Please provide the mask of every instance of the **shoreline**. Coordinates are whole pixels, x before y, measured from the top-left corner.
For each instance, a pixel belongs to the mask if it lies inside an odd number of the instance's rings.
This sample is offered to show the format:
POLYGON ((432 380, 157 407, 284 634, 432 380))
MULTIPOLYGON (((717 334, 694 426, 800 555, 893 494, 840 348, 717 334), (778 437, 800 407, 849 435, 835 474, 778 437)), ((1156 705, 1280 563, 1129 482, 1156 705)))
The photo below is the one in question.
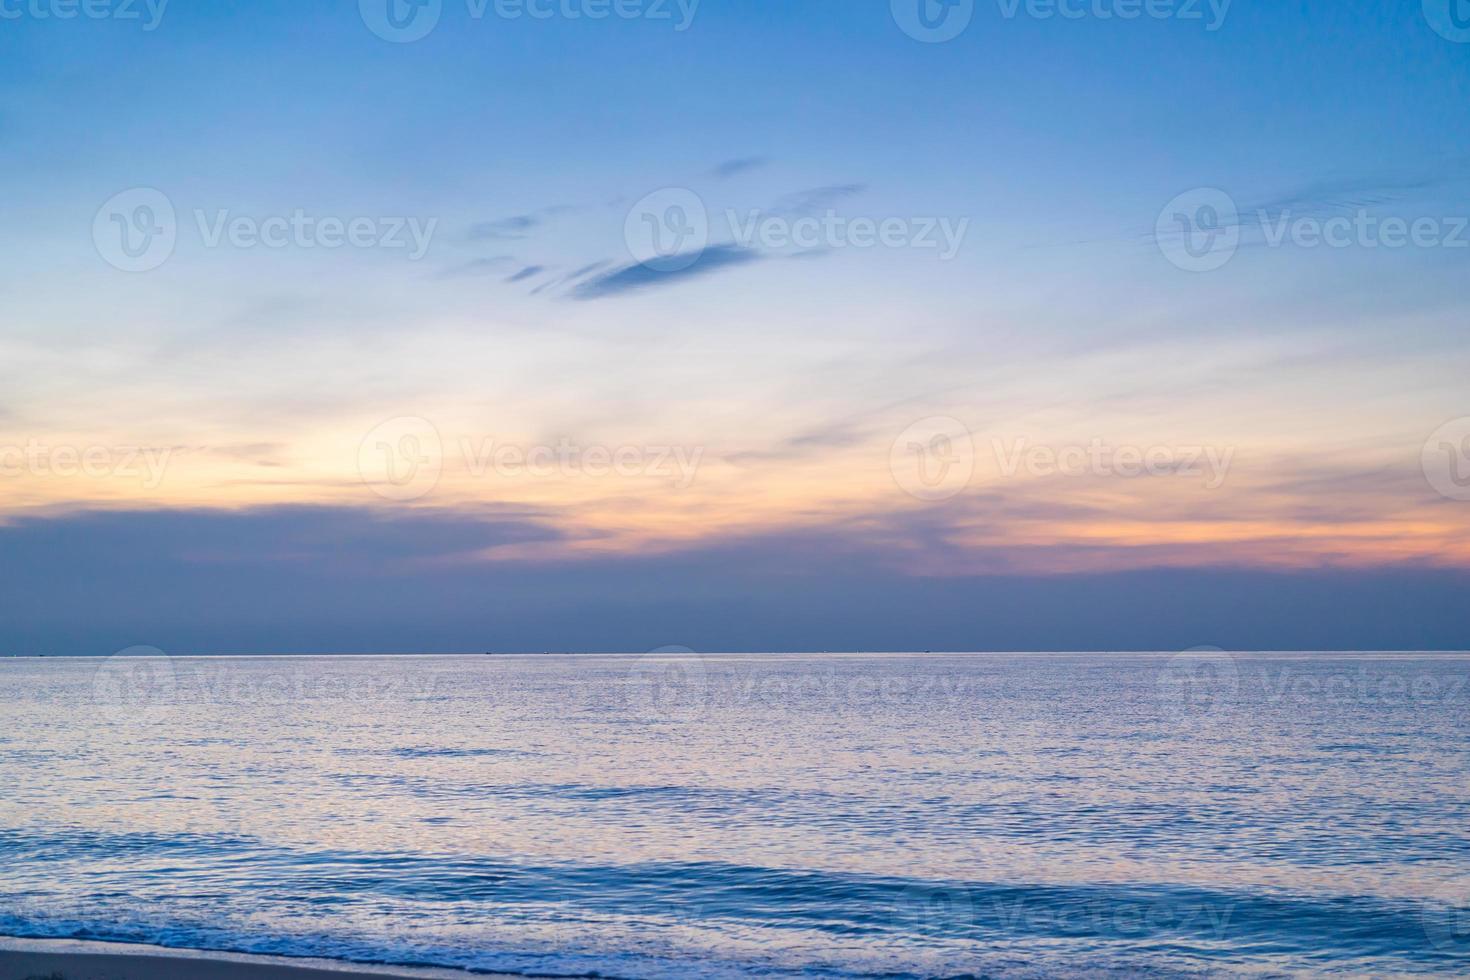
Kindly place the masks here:
POLYGON ((234 953, 85 940, 0 937, 0 976, 8 980, 526 980, 522 976, 503 973, 480 973, 454 969, 363 964, 327 959, 234 953))

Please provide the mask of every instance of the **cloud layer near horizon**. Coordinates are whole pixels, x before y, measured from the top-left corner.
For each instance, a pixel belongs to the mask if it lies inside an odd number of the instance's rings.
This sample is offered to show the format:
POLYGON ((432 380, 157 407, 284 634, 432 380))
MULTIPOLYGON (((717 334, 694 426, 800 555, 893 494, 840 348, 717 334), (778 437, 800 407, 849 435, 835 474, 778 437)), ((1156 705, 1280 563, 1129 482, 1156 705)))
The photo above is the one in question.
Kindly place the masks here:
POLYGON ((703 544, 661 555, 620 555, 578 560, 527 557, 465 562, 466 550, 556 538, 534 515, 484 517, 291 507, 241 512, 114 512, 27 519, 0 528, 0 654, 106 655, 139 644, 171 653, 446 652, 640 652, 675 643, 701 650, 1173 650, 1208 644, 1231 649, 1455 649, 1470 629, 1470 571, 1424 568, 1266 572, 1241 569, 1160 570, 1047 576, 976 574, 922 579, 895 569, 882 548, 857 547, 831 529, 703 544))

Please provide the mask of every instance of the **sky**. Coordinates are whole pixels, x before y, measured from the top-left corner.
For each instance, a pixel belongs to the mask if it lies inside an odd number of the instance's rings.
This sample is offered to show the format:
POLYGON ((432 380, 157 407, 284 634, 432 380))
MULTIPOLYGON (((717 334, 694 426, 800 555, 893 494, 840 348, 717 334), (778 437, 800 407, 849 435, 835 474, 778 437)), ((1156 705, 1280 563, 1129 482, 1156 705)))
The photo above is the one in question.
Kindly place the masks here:
POLYGON ((1470 636, 1470 125, 1470 5, 1461 0, 1354 0, 1300 5, 1248 0, 265 0, 0 0, 0 367, 0 654, 105 653, 144 644, 173 653, 539 650, 1114 649, 1464 649, 1470 636))

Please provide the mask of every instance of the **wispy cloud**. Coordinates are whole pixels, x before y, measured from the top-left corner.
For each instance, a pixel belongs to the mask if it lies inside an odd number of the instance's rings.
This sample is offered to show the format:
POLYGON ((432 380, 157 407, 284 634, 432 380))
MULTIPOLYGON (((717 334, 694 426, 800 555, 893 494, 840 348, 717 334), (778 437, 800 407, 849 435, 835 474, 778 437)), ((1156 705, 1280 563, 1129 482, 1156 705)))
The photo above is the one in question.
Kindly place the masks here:
POLYGON ((1308 216, 1322 216, 1381 206, 1401 198, 1465 179, 1464 168, 1455 173, 1422 174, 1413 176, 1375 176, 1314 181, 1288 193, 1241 208, 1242 213, 1276 215, 1287 211, 1308 216))
MULTIPOLYGON (((1234 197, 1235 213, 1233 220, 1220 216, 1221 228, 1238 228, 1242 233, 1242 246, 1263 245, 1265 223, 1289 218, 1322 220, 1385 208, 1422 197, 1441 188, 1464 183, 1470 178, 1470 170, 1464 162, 1458 162, 1439 171, 1414 174, 1378 174, 1313 180, 1285 192, 1253 200, 1234 197)), ((1153 244, 1157 236, 1156 230, 1145 230, 1136 236, 1141 243, 1153 244)), ((1067 244, 1091 244, 1095 242, 1085 241, 1067 244)))
POLYGON ((544 271, 544 266, 534 264, 525 266, 505 279, 505 282, 510 283, 520 282, 533 277, 544 271))
POLYGON ((601 299, 629 292, 670 285, 717 271, 757 261, 762 256, 754 250, 735 245, 717 245, 706 248, 698 258, 685 268, 663 271, 638 263, 627 265, 588 279, 574 287, 570 294, 574 299, 585 300, 601 299))
POLYGON ((507 264, 514 261, 514 257, 509 255, 494 256, 478 258, 442 271, 441 276, 445 278, 464 276, 484 275, 497 272, 507 264))
POLYGON ((726 179, 764 167, 770 162, 767 157, 757 156, 729 159, 718 164, 709 171, 707 175, 720 179, 726 179))
POLYGON ((604 268, 610 264, 610 260, 603 260, 585 265, 573 271, 566 277, 568 281, 576 281, 592 273, 604 268))
POLYGON ((584 265, 562 276, 549 279, 539 284, 531 290, 530 295, 538 295, 578 281, 593 273, 606 267, 611 264, 609 260, 604 260, 584 265))
POLYGON ((726 461, 736 465, 746 465, 777 461, 788 461, 819 456, 830 450, 839 450, 861 445, 870 437, 873 428, 868 424, 849 420, 838 422, 807 431, 782 441, 771 449, 732 453, 725 457, 726 461))
POLYGON ((481 222, 470 227, 468 238, 473 241, 492 239, 521 239, 527 237, 524 233, 539 224, 540 219, 535 216, 526 214, 491 221, 481 222))
POLYGON ((522 214, 476 223, 468 229, 467 238, 471 241, 500 240, 518 240, 527 238, 529 232, 541 226, 551 217, 577 210, 573 205, 553 205, 522 214))
POLYGON ((846 183, 821 186, 789 194, 777 201, 768 213, 781 216, 794 217, 813 214, 832 208, 845 199, 859 195, 867 190, 867 185, 859 183, 846 183))

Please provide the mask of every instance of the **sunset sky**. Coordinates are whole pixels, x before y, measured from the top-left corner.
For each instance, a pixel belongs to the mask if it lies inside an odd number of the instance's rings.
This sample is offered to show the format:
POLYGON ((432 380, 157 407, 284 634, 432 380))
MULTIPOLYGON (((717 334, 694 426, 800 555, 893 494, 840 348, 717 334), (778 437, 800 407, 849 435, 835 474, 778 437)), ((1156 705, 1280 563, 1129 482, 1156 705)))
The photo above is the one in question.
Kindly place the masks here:
POLYGON ((898 0, 626 0, 630 16, 504 15, 504 5, 441 0, 409 41, 372 1, 140 3, 137 17, 38 17, 34 3, 0 6, 0 157, 7 173, 0 235, 0 653, 110 653, 140 643, 174 652, 901 648, 1465 647, 1470 625, 1470 36, 1420 0, 1175 4, 1171 16, 1032 16, 1026 3, 960 3, 966 26, 947 41, 923 34, 898 0), (649 220, 679 245, 649 259, 649 220))

